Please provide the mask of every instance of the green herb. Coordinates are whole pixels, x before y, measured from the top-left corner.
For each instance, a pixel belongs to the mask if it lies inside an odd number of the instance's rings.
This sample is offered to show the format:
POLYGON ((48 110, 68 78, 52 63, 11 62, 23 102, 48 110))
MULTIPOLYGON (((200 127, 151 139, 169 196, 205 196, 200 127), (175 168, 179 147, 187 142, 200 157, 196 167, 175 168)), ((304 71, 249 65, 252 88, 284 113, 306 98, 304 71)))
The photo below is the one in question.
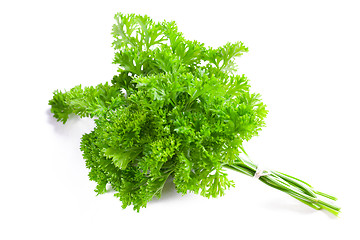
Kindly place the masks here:
POLYGON ((298 179, 276 171, 269 171, 265 174, 257 172, 257 165, 244 157, 243 142, 251 139, 265 126, 264 121, 267 111, 258 94, 251 93, 248 79, 243 75, 236 74, 235 58, 248 51, 242 42, 229 43, 217 48, 206 47, 200 42, 186 40, 174 22, 155 22, 147 16, 117 14, 115 17, 116 23, 113 27, 115 57, 113 63, 119 65, 118 74, 113 77, 111 83, 100 84, 95 87, 85 87, 77 86, 66 92, 56 91, 50 103, 52 112, 57 120, 65 123, 71 114, 76 114, 82 117, 95 117, 96 128, 90 133, 82 135, 81 148, 86 165, 90 169, 89 179, 97 182, 96 193, 101 194, 106 192, 108 183, 116 191, 115 196, 121 200, 124 208, 130 205, 137 211, 155 197, 160 198, 165 183, 168 179, 172 179, 178 192, 184 194, 191 192, 198 193, 206 197, 215 197, 224 195, 225 190, 235 185, 225 172, 229 169, 251 176, 257 175, 260 181, 293 197, 315 209, 325 209, 336 215, 341 210, 328 200, 337 200, 333 197, 315 190, 308 184, 298 179))

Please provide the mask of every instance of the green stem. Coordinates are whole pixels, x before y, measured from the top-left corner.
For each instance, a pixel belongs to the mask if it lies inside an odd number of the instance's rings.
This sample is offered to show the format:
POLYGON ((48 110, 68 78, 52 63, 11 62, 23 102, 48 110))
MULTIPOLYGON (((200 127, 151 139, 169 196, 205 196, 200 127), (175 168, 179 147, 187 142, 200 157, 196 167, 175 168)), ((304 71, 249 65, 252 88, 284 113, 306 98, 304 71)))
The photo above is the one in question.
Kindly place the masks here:
MULTIPOLYGON (((328 200, 336 201, 337 200, 334 196, 315 190, 311 185, 299 179, 283 173, 276 171, 270 171, 270 174, 266 175, 260 177, 259 180, 267 185, 286 193, 291 196, 303 203, 317 210, 324 209, 337 216, 340 212, 340 208, 328 200), (319 196, 323 197, 329 199, 325 200, 320 199, 319 196)), ((224 167, 244 174, 250 176, 254 176, 257 168, 257 165, 249 161, 239 158, 236 162, 232 164, 225 164, 224 167)))

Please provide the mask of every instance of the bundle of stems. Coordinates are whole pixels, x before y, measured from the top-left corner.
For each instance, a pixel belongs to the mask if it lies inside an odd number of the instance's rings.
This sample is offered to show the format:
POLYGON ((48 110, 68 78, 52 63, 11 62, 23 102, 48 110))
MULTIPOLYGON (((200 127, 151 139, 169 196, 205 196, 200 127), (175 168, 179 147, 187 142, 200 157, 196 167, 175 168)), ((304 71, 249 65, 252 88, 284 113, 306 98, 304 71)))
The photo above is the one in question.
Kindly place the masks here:
POLYGON ((332 202, 337 200, 337 198, 331 195, 322 192, 315 189, 308 183, 304 181, 284 173, 278 171, 266 170, 262 171, 258 174, 258 165, 254 164, 249 158, 245 159, 245 158, 239 156, 237 160, 234 164, 229 165, 225 165, 226 168, 239 172, 252 177, 257 176, 260 181, 271 187, 279 190, 291 196, 314 209, 319 210, 324 209, 337 216, 340 212, 340 208, 333 203, 332 202))

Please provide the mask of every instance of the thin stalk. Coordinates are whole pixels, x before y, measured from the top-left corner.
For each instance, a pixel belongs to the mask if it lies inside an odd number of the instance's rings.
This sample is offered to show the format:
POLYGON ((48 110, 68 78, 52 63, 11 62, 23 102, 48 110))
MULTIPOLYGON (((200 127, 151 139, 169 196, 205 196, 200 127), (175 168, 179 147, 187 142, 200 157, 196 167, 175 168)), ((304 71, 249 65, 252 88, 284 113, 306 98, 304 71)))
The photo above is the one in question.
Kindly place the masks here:
POLYGON ((337 198, 331 195, 318 191, 315 190, 315 193, 321 196, 325 197, 334 201, 338 200, 337 199, 337 198))

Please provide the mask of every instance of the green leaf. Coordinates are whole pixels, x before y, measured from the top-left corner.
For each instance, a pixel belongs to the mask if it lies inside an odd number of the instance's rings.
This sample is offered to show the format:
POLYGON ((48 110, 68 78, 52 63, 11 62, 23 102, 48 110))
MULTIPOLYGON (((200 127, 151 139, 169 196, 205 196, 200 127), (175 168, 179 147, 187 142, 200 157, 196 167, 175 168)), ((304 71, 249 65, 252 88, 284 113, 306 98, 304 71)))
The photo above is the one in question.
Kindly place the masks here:
POLYGON ((122 170, 126 169, 126 168, 129 163, 130 162, 135 159, 138 154, 140 153, 139 149, 128 149, 124 150, 113 148, 109 148, 104 151, 105 156, 109 158, 112 158, 112 160, 115 166, 122 170))

